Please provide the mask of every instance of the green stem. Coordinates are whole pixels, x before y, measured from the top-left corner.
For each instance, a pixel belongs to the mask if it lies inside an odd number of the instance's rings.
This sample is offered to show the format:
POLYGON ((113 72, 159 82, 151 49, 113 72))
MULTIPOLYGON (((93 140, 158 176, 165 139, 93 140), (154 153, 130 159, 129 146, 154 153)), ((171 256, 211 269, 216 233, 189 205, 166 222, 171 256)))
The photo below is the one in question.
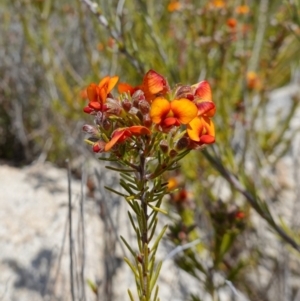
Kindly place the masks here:
MULTIPOLYGON (((141 199, 141 207, 144 217, 144 222, 141 224, 143 225, 141 230, 142 230, 141 236, 142 244, 142 250, 145 250, 145 246, 148 247, 148 214, 148 210, 147 201, 145 196, 147 180, 145 180, 145 174, 146 170, 145 162, 145 158, 144 154, 140 154, 140 180, 143 184, 142 187, 141 196, 140 201, 141 199)), ((144 252, 143 251, 142 258, 142 275, 143 279, 142 288, 142 296, 148 298, 147 293, 149 284, 148 281, 148 264, 146 263, 145 256, 144 252)))

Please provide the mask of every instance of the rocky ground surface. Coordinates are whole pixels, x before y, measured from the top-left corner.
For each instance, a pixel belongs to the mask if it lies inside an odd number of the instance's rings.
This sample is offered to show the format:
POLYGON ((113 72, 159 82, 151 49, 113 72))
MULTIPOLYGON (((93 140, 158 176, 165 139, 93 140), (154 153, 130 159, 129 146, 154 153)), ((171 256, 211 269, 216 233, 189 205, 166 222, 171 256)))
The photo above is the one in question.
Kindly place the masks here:
MULTIPOLYGON (((0 271, 0 301, 36 301, 53 300, 66 301, 71 300, 70 287, 69 221, 68 198, 68 183, 67 170, 55 167, 49 163, 35 164, 22 168, 16 168, 2 163, 0 167, 0 271)), ((133 236, 126 219, 126 204, 103 189, 104 184, 115 185, 116 179, 114 174, 99 168, 99 188, 95 189, 94 185, 82 186, 80 181, 73 177, 71 183, 72 209, 73 261, 75 278, 74 282, 76 301, 85 293, 87 300, 96 300, 86 280, 91 281, 99 287, 99 300, 104 300, 101 296, 113 294, 113 300, 120 301, 128 298, 126 291, 128 287, 135 293, 134 283, 129 268, 121 261, 125 253, 118 238, 120 234, 133 242, 133 236), (83 257, 82 228, 84 223, 84 255, 83 257), (82 280, 82 265, 84 261, 84 275, 82 280), (82 187, 85 196, 82 200, 82 187)), ((164 271, 160 278, 161 300, 186 300, 188 290, 199 294, 199 286, 196 281, 177 268, 171 260, 164 260, 164 271)), ((297 221, 295 210, 296 184, 293 174, 294 165, 293 160, 286 158, 276 166, 274 175, 285 188, 280 193, 286 204, 277 204, 274 208, 275 212, 297 221)), ((291 259, 282 246, 269 230, 266 223, 253 215, 264 234, 255 242, 261 246, 265 245, 265 249, 270 259, 280 256, 282 267, 291 259)), ((164 259, 173 251, 172 247, 165 244, 160 247, 159 258, 164 259)), ((264 279, 270 279, 270 268, 267 264, 261 267, 259 274, 264 279)), ((230 300, 230 288, 224 291, 223 301, 230 300)), ((293 286, 298 286, 295 282, 297 278, 293 278, 293 286)), ((239 295, 240 301, 248 300, 239 295)))
MULTIPOLYGON (((3 163, 0 166, 0 266, 0 301, 13 301, 70 300, 70 264, 69 241, 68 191, 68 179, 66 170, 57 168, 49 163, 41 164, 35 164, 22 168, 16 168, 3 163)), ((90 189, 85 189, 84 194, 92 196, 84 198, 83 215, 81 210, 82 188, 81 181, 72 178, 71 185, 72 204, 73 260, 75 279, 75 296, 78 301, 84 292, 88 300, 95 300, 95 297, 87 283, 88 279, 98 286, 100 294, 113 294, 115 300, 123 300, 128 297, 126 291, 129 286, 135 292, 134 283, 129 270, 122 260, 124 253, 118 238, 120 234, 130 240, 132 235, 126 220, 127 205, 110 195, 104 195, 103 184, 113 184, 116 179, 106 170, 101 184, 100 193, 107 202, 95 202, 97 198, 101 199, 101 195, 95 195, 94 188, 89 184, 90 189), (84 227, 85 255, 82 257, 82 223, 84 227), (84 280, 81 282, 82 262, 84 257, 84 280), (108 280, 113 275, 114 283, 108 280)), ((193 280, 179 271, 169 259, 164 262, 167 273, 160 277, 161 296, 163 300, 182 300, 186 292, 185 286, 190 285, 193 280)), ((163 260, 171 250, 165 245, 160 251, 159 258, 163 260)))
MULTIPOLYGON (((1 193, 0 204, 0 246, 0 262, 0 300, 10 301, 35 300, 47 300, 47 296, 55 295, 57 300, 64 300, 69 288, 69 276, 68 213, 68 184, 66 170, 56 168, 49 164, 35 165, 23 168, 16 168, 4 164, 0 165, 0 189, 1 193)), ((97 214, 95 203, 87 201, 84 209, 88 222, 85 223, 86 249, 89 255, 86 261, 86 274, 91 280, 101 276, 99 247, 101 249, 103 243, 101 239, 94 239, 94 237, 100 237, 103 227, 97 214)), ((73 232, 76 233, 80 217, 78 208, 81 188, 80 182, 72 180, 73 224, 73 232)))

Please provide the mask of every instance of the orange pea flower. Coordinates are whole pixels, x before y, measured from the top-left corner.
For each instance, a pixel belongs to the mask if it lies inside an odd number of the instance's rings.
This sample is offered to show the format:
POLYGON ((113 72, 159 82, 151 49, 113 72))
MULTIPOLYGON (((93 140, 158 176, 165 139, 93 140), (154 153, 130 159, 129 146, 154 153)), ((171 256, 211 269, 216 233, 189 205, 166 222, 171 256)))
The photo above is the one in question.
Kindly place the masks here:
POLYGON ((143 84, 142 84, 145 95, 147 100, 151 100, 155 98, 158 94, 165 95, 169 90, 169 86, 166 79, 162 76, 153 70, 149 70, 146 74, 143 79, 143 84))
POLYGON ((261 81, 257 73, 253 71, 249 71, 246 76, 247 84, 248 89, 253 90, 253 89, 258 90, 260 90, 262 85, 261 81))
POLYGON ((167 184, 168 191, 171 191, 178 187, 179 184, 177 179, 175 177, 171 177, 168 181, 168 186, 167 184))
POLYGON ((237 20, 234 18, 231 18, 227 19, 226 23, 228 27, 232 28, 232 29, 236 28, 237 24, 237 20))
POLYGON ((243 220, 246 216, 245 212, 241 211, 237 211, 235 214, 235 218, 238 220, 243 220))
POLYGON ((119 83, 118 86, 118 91, 120 94, 125 93, 130 93, 131 96, 135 91, 139 89, 137 85, 137 87, 134 87, 127 83, 119 83))
POLYGON ((169 12, 172 12, 180 10, 181 6, 181 3, 178 1, 172 1, 168 4, 167 8, 169 12))
POLYGON ((213 117, 216 111, 216 109, 215 105, 212 100, 212 95, 211 88, 208 82, 206 81, 202 81, 192 87, 196 88, 195 89, 194 98, 195 96, 194 100, 198 108, 198 116, 200 116, 213 117))
POLYGON ((89 101, 89 102, 88 106, 84 108, 84 112, 89 113, 91 113, 95 111, 105 111, 105 105, 106 99, 108 95, 112 90, 116 84, 118 80, 118 76, 110 77, 111 76, 107 76, 102 79, 98 85, 94 83, 90 84, 87 88, 87 94, 89 101))
POLYGON ((114 131, 112 135, 112 139, 106 144, 104 149, 105 151, 109 151, 115 144, 124 142, 127 139, 134 135, 134 136, 145 135, 150 135, 151 132, 150 131, 147 127, 141 126, 132 126, 130 127, 124 128, 120 128, 114 131))
POLYGON ((248 14, 250 10, 249 6, 245 5, 241 5, 237 7, 236 8, 236 13, 239 14, 248 14))
POLYGON ((195 143, 199 145, 206 144, 211 144, 215 142, 215 130, 213 122, 207 117, 197 117, 192 120, 187 126, 187 133, 191 140, 195 142, 195 143))
POLYGON ((164 77, 153 70, 149 70, 144 76, 142 84, 135 87, 131 86, 130 84, 124 83, 120 83, 118 86, 118 92, 121 93, 129 92, 132 96, 134 92, 138 90, 142 90, 144 93, 146 100, 150 102, 151 101, 156 97, 159 95, 165 95, 169 90, 169 86, 166 79, 164 77))
POLYGON ((222 8, 226 6, 224 5, 226 5, 224 0, 213 0, 211 4, 213 7, 218 8, 222 8))
POLYGON ((171 200, 173 203, 182 204, 188 201, 189 194, 187 190, 184 188, 181 189, 181 190, 176 193, 171 194, 170 197, 171 195, 171 200))
POLYGON ((153 122, 156 124, 162 125, 163 127, 178 126, 181 124, 187 124, 193 119, 197 116, 198 110, 195 104, 189 100, 184 98, 174 100, 170 102, 166 99, 162 97, 157 97, 152 101, 150 112, 150 116, 153 122))

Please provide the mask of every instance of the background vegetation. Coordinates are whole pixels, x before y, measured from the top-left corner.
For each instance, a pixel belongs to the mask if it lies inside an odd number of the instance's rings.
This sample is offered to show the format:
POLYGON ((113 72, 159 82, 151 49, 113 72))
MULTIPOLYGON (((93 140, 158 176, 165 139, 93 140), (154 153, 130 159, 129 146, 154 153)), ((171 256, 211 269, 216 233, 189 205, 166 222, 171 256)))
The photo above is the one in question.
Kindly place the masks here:
POLYGON ((88 154, 81 132, 82 125, 88 117, 81 112, 86 103, 81 92, 91 82, 96 82, 105 75, 119 75, 122 81, 139 83, 142 75, 151 68, 168 78, 170 85, 178 83, 196 83, 204 78, 210 82, 217 111, 215 118, 217 143, 203 152, 190 154, 184 162, 180 173, 169 175, 173 182, 184 191, 168 198, 171 225, 168 238, 176 245, 184 245, 195 241, 199 244, 186 249, 175 257, 178 265, 197 279, 203 288, 203 295, 192 295, 189 299, 202 300, 209 294, 212 300, 218 300, 220 291, 225 287, 239 301, 235 288, 249 300, 300 300, 299 287, 292 285, 294 277, 298 277, 296 271, 288 269, 289 277, 284 276, 290 264, 299 266, 299 225, 292 213, 298 197, 296 190, 291 200, 282 199, 286 184, 277 179, 279 164, 287 159, 296 160, 295 143, 300 124, 294 123, 299 107, 299 83, 300 3, 295 0, 227 1, 217 0, 147 1, 143 0, 125 1, 113 1, 97 0, 98 7, 88 0, 3 0, 0 5, 1 28, 0 45, 0 158, 23 164, 38 160, 49 160, 63 166, 66 159, 88 154), (282 97, 275 97, 272 91, 283 86, 290 87, 282 97), (289 260, 284 261, 280 255, 282 243, 289 260), (264 282, 257 281, 257 275, 263 275, 264 282), (269 244, 263 243, 268 234, 269 244))

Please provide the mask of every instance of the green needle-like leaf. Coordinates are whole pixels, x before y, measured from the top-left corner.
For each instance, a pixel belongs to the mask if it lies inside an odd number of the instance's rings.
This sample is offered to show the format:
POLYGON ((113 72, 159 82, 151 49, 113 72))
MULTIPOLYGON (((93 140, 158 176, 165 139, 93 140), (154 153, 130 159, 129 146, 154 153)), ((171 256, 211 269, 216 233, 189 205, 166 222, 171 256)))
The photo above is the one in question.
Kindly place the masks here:
POLYGON ((131 301, 134 301, 134 299, 132 294, 129 288, 127 291, 131 301))
POLYGON ((128 258, 124 257, 124 261, 126 262, 133 272, 136 278, 137 276, 138 278, 138 272, 128 258))
POLYGON ((135 259, 136 254, 132 249, 131 247, 127 242, 121 235, 120 237, 121 239, 128 249, 135 259))
POLYGON ((127 198, 128 196, 122 193, 111 188, 107 186, 104 186, 104 188, 114 193, 123 197, 127 198))
POLYGON ((162 262, 160 261, 157 266, 156 269, 156 270, 150 282, 150 291, 152 291, 155 285, 157 280, 162 266, 162 262))
POLYGON ((166 215, 169 213, 167 211, 157 207, 153 206, 152 205, 148 203, 148 206, 152 209, 156 211, 164 214, 166 215))
POLYGON ((168 227, 169 226, 165 225, 159 234, 154 243, 151 249, 151 253, 152 252, 156 251, 158 245, 164 234, 168 227))

